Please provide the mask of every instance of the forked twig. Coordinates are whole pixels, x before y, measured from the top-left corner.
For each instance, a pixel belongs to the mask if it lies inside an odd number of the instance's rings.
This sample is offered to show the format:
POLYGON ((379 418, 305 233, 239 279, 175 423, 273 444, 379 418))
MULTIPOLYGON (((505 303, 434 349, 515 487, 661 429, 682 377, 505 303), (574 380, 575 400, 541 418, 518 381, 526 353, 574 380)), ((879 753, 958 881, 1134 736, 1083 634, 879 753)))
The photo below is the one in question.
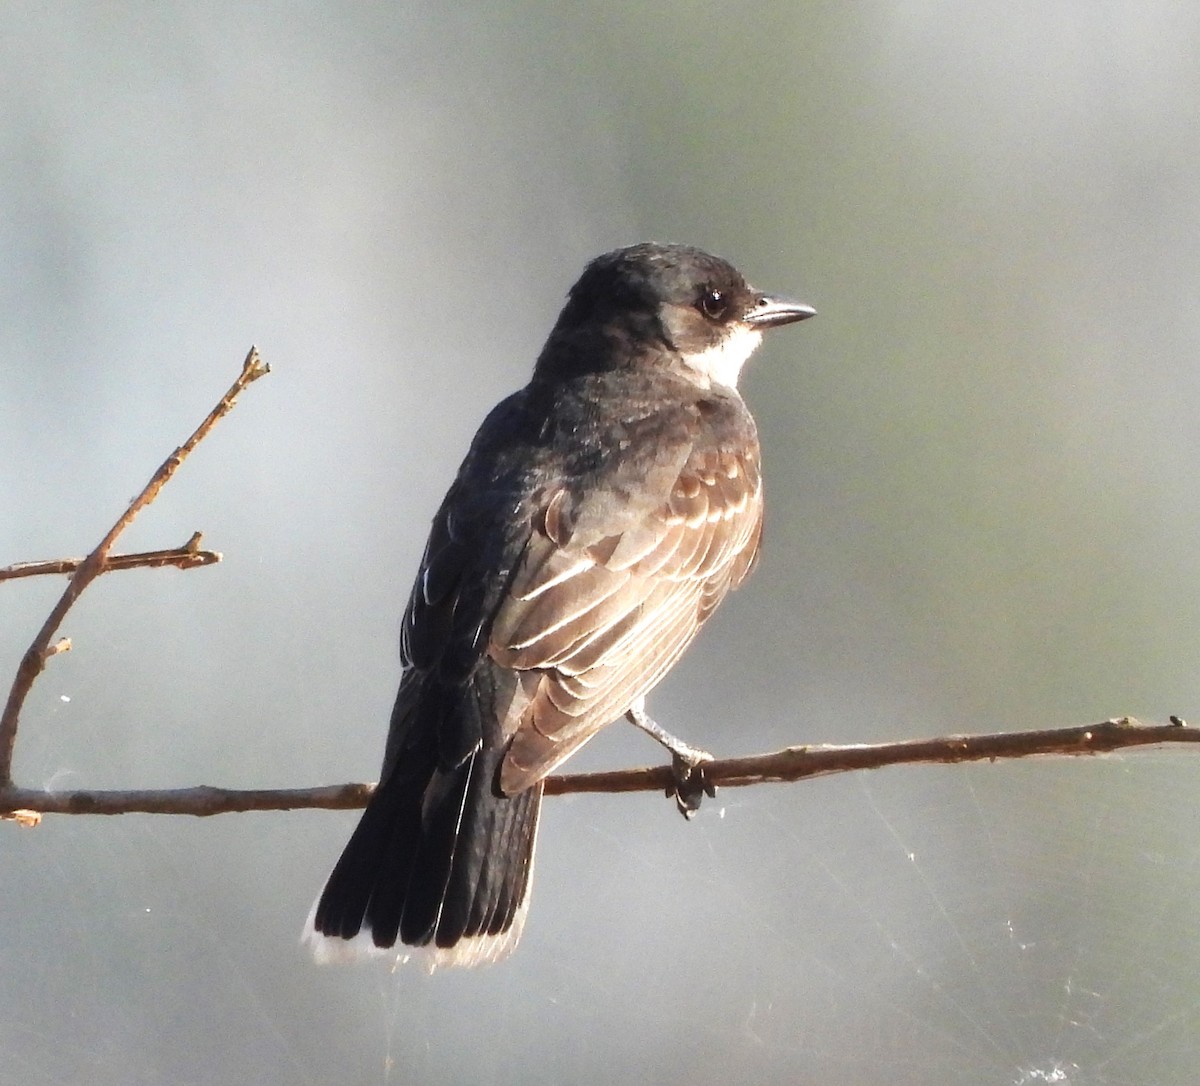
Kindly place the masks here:
POLYGON ((219 420, 231 410, 238 396, 246 386, 270 371, 261 360, 255 347, 251 347, 239 376, 189 438, 167 458, 91 553, 78 564, 62 595, 21 660, 0 719, 0 789, 12 784, 11 767, 20 713, 30 690, 52 654, 51 642, 69 610, 89 584, 109 568, 110 552, 115 542, 142 509, 151 503, 191 452, 207 435, 219 420))

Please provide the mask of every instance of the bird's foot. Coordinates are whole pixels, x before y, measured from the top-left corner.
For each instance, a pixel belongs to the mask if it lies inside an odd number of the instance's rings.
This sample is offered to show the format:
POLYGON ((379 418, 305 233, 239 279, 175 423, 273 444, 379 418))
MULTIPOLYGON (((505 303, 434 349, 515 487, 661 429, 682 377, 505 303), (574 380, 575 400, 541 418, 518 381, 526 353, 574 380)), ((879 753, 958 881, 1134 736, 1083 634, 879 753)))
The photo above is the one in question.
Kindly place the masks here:
POLYGON ((699 809, 704 795, 715 798, 716 788, 709 779, 704 767, 706 763, 714 760, 710 753, 688 747, 689 756, 672 751, 673 786, 666 791, 668 796, 674 795, 677 808, 686 819, 691 819, 699 809))
POLYGON ((715 759, 709 752, 693 747, 665 730, 644 711, 643 702, 640 700, 626 712, 627 719, 648 734, 671 752, 672 758, 673 786, 667 790, 666 795, 675 797, 677 809, 689 820, 699 808, 704 795, 716 798, 716 789, 709 779, 703 767, 715 759))

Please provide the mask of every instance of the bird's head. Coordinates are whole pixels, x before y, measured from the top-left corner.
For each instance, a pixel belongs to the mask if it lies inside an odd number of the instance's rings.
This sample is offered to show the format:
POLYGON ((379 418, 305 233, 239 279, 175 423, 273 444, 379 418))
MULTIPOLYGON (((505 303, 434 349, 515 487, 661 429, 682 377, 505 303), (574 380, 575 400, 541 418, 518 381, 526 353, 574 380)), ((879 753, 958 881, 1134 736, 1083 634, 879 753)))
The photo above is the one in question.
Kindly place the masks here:
POLYGON ((666 365, 705 387, 714 384, 735 387, 742 366, 761 341, 763 330, 812 317, 815 311, 807 305, 756 291, 728 261, 689 246, 644 243, 608 252, 592 261, 572 289, 538 364, 538 373, 552 376, 629 366, 666 365))

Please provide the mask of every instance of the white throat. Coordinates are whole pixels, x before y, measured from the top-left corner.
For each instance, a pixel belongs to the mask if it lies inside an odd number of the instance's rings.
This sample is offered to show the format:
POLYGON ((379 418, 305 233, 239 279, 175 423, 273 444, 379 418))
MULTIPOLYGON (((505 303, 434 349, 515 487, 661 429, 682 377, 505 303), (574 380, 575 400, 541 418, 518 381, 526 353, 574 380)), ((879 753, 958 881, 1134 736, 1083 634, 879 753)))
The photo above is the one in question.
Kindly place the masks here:
POLYGON ((700 352, 683 356, 683 361, 706 385, 717 384, 736 389, 739 375, 743 366, 759 345, 762 338, 761 330, 743 325, 737 327, 721 342, 700 352))

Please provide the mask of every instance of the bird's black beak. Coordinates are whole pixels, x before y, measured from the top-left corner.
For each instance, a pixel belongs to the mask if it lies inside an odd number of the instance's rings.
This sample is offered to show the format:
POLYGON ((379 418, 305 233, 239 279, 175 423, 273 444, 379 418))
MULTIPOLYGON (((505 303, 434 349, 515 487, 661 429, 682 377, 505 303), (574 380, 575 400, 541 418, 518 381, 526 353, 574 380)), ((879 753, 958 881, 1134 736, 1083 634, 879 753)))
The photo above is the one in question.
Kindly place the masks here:
POLYGON ((810 318, 816 314, 816 310, 807 305, 791 300, 760 295, 744 317, 745 322, 753 327, 761 329, 781 326, 810 318))

